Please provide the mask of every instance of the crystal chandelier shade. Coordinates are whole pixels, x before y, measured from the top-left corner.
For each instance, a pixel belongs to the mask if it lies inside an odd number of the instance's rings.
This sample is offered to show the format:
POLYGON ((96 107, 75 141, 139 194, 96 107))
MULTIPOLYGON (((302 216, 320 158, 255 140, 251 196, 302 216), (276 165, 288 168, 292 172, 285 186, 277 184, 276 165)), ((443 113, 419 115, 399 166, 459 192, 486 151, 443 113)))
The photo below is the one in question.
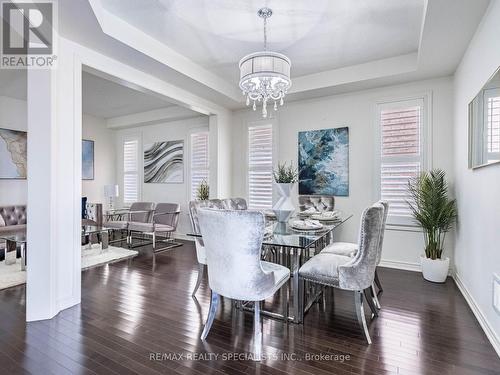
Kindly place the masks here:
POLYGON ((264 51, 256 52, 248 55, 242 58, 239 63, 240 73, 240 79, 239 86, 243 94, 246 98, 246 104, 249 105, 253 102, 252 106, 255 111, 257 107, 257 103, 262 103, 262 116, 267 117, 267 107, 269 102, 273 102, 274 110, 277 110, 278 103, 283 106, 283 101, 286 94, 291 85, 290 72, 291 62, 289 58, 282 54, 274 52, 267 51, 267 20, 272 14, 272 10, 268 8, 263 8, 258 11, 258 15, 264 19, 264 51))

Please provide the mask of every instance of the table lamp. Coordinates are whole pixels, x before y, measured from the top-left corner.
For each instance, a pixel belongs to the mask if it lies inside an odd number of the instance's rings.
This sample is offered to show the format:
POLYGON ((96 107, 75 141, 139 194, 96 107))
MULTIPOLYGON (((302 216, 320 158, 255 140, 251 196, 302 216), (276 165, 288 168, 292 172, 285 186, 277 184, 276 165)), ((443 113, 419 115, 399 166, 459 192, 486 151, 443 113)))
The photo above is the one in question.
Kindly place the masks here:
POLYGON ((108 209, 111 210, 113 209, 114 198, 119 196, 119 186, 117 185, 105 185, 104 188, 104 194, 105 196, 108 200, 108 209))

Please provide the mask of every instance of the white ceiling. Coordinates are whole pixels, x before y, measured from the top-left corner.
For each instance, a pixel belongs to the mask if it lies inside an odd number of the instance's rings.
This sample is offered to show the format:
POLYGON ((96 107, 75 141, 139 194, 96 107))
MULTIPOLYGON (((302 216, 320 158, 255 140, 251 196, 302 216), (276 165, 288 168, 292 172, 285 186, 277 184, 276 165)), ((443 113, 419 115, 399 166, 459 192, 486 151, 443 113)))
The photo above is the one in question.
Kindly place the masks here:
MULTIPOLYGON (((292 56, 293 85, 286 101, 299 100, 432 78, 453 75, 491 0, 318 0, 311 1, 249 0, 170 0, 59 0, 59 33, 66 38, 133 67, 178 88, 203 101, 231 109, 242 109, 245 105, 238 87, 237 60, 244 54, 261 48, 262 29, 255 12, 264 5, 270 5, 276 11, 269 23, 270 46, 292 56)), ((174 103, 184 102, 185 94, 171 97, 174 103)))
POLYGON ((82 112, 106 119, 114 117, 122 116, 174 106, 175 105, 150 94, 139 91, 94 75, 84 71, 82 77, 82 89, 83 93, 82 100, 82 112))
POLYGON ((244 55, 263 49, 263 24, 256 11, 265 4, 273 9, 273 15, 268 22, 268 48, 285 54, 292 59, 292 77, 300 76, 392 57, 417 52, 424 11, 424 0, 293 0, 249 0, 140 0, 101 0, 104 9, 217 75, 234 82, 238 77, 238 62, 244 55))

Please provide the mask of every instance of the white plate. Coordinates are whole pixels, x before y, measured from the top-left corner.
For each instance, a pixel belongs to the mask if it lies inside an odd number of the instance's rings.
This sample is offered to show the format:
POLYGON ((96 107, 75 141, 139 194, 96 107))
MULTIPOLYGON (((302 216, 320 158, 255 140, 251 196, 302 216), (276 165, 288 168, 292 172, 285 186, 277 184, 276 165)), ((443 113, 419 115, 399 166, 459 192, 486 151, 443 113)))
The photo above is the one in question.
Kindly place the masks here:
POLYGON ((325 216, 321 214, 315 214, 311 216, 311 219, 322 221, 336 221, 340 220, 340 216, 341 215, 337 214, 330 216, 325 216))
POLYGON ((296 221, 295 221, 291 223, 291 226, 293 229, 305 231, 310 231, 319 230, 323 228, 323 224, 319 223, 319 224, 314 226, 303 223, 300 223, 296 221))

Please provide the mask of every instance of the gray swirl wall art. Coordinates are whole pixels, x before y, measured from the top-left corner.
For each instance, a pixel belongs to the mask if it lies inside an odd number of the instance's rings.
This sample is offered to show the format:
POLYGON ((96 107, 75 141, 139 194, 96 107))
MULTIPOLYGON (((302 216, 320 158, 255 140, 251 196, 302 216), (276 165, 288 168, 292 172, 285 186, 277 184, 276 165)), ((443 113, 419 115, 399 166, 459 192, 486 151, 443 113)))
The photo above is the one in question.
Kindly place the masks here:
POLYGON ((156 142, 154 143, 144 145, 144 183, 183 183, 184 171, 183 157, 184 149, 184 140, 177 140, 175 141, 156 142))

